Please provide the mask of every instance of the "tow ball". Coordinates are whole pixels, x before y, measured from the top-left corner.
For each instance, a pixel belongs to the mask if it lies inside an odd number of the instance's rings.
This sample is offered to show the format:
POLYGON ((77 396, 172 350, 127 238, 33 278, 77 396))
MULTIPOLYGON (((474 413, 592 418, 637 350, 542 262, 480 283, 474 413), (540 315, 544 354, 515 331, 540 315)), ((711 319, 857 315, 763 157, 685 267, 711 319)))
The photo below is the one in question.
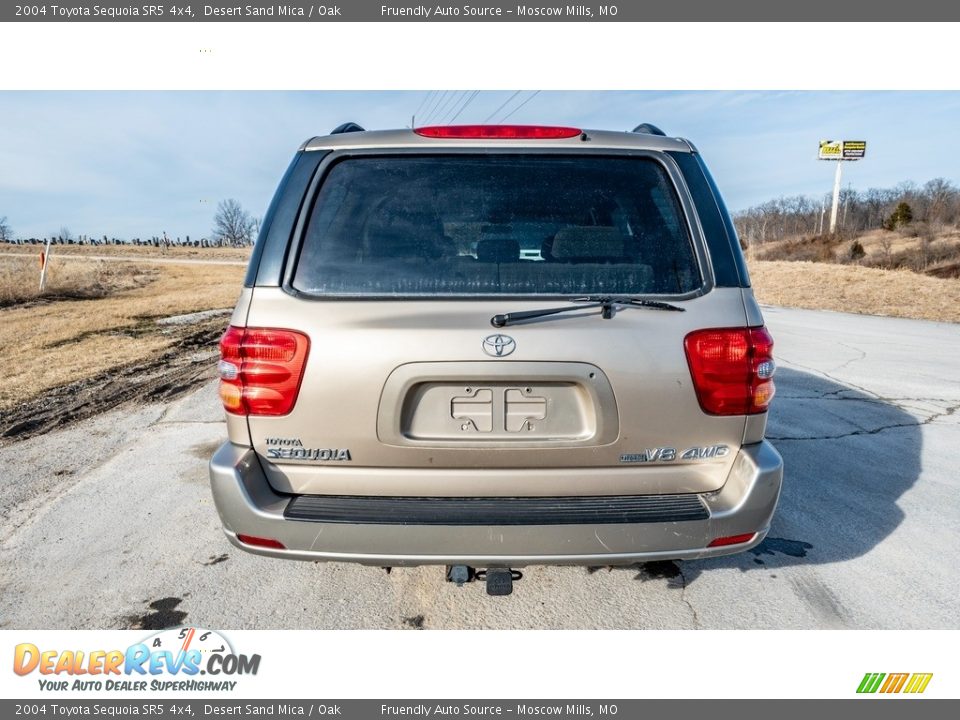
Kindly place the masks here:
POLYGON ((454 565, 446 567, 446 581, 456 583, 459 588, 468 583, 477 580, 485 582, 487 594, 493 596, 505 596, 512 594, 514 581, 522 579, 522 572, 506 568, 490 568, 483 570, 478 570, 472 567, 463 565, 454 565))

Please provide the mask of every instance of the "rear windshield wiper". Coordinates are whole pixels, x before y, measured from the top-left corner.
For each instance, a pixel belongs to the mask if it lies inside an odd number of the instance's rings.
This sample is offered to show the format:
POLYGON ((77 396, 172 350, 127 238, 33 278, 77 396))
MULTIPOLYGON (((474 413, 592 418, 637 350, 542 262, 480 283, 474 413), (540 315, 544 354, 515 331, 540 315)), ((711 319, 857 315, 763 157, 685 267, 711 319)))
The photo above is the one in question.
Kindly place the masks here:
POLYGON ((665 302, 631 297, 604 296, 591 295, 570 300, 573 305, 554 308, 515 312, 495 315, 491 319, 491 325, 499 328, 522 321, 535 319, 552 315, 597 307, 602 308, 602 319, 609 319, 613 318, 615 306, 623 306, 640 307, 661 310, 684 312, 684 308, 665 302))

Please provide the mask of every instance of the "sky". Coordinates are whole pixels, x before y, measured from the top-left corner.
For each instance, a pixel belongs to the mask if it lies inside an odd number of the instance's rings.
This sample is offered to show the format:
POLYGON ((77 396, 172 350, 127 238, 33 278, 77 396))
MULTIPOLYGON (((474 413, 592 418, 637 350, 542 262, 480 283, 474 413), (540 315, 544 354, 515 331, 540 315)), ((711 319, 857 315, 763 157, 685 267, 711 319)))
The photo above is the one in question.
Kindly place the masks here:
POLYGON ((867 158, 844 166, 843 186, 859 190, 944 177, 960 185, 960 92, 754 92, 736 91, 578 92, 484 91, 475 95, 420 91, 186 92, 122 91, 0 92, 0 211, 17 237, 46 237, 65 227, 74 235, 144 238, 163 234, 196 239, 210 235, 218 201, 234 197, 254 216, 262 216, 283 173, 301 142, 351 120, 371 130, 408 126, 415 112, 418 124, 452 120, 462 104, 456 123, 496 122, 505 117, 511 123, 569 125, 592 129, 628 130, 642 122, 655 123, 669 134, 688 138, 700 149, 732 211, 784 195, 823 195, 831 190, 835 165, 815 159, 819 139, 867 140, 867 158))

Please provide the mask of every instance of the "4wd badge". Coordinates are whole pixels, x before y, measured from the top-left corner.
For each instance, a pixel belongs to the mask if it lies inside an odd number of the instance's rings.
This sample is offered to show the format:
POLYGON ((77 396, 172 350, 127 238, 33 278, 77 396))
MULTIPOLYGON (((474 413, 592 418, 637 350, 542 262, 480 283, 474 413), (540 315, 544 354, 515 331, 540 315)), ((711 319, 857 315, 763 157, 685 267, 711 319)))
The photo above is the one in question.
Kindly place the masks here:
POLYGON ((673 447, 658 447, 646 449, 638 453, 625 453, 620 456, 620 463, 638 463, 671 462, 678 458, 689 461, 696 460, 706 460, 726 457, 729 453, 729 447, 725 445, 715 445, 702 447, 692 447, 680 453, 673 447))

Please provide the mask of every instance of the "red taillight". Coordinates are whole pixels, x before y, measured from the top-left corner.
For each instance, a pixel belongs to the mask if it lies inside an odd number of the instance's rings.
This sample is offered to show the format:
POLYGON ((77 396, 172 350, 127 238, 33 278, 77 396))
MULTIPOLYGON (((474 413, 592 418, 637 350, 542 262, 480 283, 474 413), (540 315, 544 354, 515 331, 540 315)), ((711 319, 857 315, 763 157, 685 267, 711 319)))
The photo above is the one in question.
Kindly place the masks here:
POLYGON ((243 328, 230 326, 220 340, 220 395, 225 411, 236 414, 277 416, 289 413, 296 402, 309 348, 309 340, 304 334, 288 330, 264 328, 243 328))
POLYGON ((754 539, 757 533, 748 533, 737 535, 717 538, 711 541, 708 545, 708 547, 715 547, 733 545, 746 543, 754 539))
POLYGON ((431 126, 415 128, 413 132, 424 137, 437 138, 482 139, 559 139, 576 137, 582 133, 580 129, 569 127, 547 126, 509 125, 457 125, 453 126, 431 126))
POLYGON ((267 538, 242 534, 237 534, 237 539, 244 544, 254 546, 275 549, 286 549, 284 545, 279 541, 271 538, 267 538))
POLYGON ((775 366, 772 355, 773 339, 765 327, 753 328, 710 329, 693 332, 686 336, 684 343, 688 364, 701 408, 707 413, 715 415, 742 415, 766 412, 775 391, 773 377, 775 366))

